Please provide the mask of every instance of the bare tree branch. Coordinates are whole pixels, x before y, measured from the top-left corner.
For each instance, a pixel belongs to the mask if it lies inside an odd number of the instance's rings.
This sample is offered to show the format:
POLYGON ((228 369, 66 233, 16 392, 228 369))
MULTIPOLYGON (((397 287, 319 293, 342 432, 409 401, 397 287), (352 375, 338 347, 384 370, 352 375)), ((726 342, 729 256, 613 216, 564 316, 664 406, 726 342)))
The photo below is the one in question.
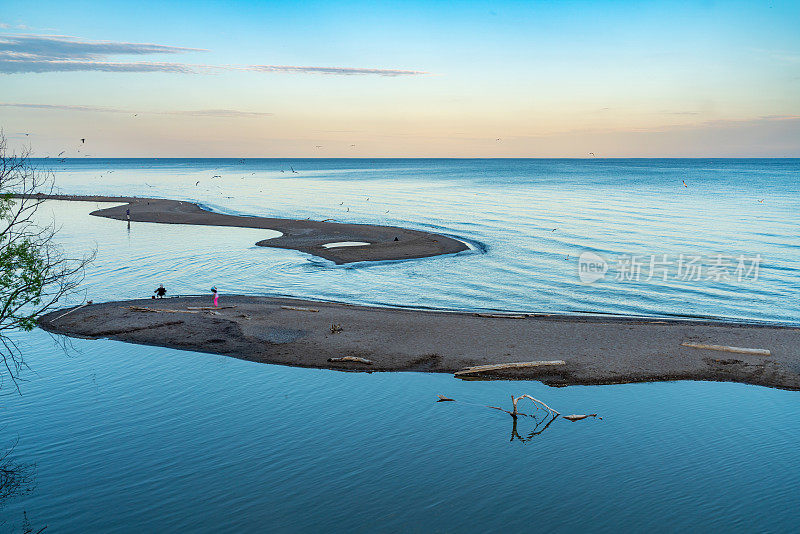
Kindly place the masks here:
POLYGON ((37 168, 30 159, 31 153, 29 147, 16 154, 8 153, 5 136, 0 131, 0 362, 0 381, 4 376, 11 379, 19 391, 20 371, 26 367, 22 353, 14 342, 8 337, 13 330, 29 331, 34 327, 38 318, 65 296, 75 291, 83 279, 84 268, 95 256, 70 257, 55 242, 56 229, 54 223, 44 224, 37 220, 36 212, 45 199, 41 198, 54 192, 54 177, 51 172, 37 168))

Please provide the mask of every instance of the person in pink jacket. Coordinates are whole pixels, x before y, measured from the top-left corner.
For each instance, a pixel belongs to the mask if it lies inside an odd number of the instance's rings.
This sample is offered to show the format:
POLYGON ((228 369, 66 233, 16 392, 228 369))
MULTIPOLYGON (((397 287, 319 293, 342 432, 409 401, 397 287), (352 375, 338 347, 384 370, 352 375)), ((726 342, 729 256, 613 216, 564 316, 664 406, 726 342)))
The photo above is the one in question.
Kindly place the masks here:
POLYGON ((213 296, 213 303, 214 307, 218 307, 218 296, 219 298, 218 292, 216 286, 215 286, 211 288, 211 289, 213 296))

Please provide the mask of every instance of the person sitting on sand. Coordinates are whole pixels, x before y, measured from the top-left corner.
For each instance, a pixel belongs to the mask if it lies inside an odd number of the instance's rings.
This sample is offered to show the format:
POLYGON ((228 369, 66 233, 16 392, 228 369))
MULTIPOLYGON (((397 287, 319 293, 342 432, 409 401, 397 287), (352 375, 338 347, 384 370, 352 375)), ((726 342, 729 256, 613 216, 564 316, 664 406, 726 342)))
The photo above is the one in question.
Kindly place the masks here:
POLYGON ((211 288, 211 289, 213 296, 213 303, 214 307, 218 307, 218 292, 216 286, 215 286, 211 288))
POLYGON ((165 294, 166 294, 166 290, 163 284, 160 284, 159 286, 154 292, 158 298, 164 298, 165 294))

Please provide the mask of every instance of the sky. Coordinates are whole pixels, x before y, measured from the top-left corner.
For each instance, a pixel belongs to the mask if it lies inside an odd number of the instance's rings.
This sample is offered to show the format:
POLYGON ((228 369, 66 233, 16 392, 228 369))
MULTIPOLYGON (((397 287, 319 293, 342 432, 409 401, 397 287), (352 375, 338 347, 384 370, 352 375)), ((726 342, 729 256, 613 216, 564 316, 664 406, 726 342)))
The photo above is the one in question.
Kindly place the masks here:
POLYGON ((149 2, 0 0, 0 125, 12 148, 28 146, 39 156, 118 157, 800 157, 800 1, 561 1, 483 2, 475 1, 255 2, 149 2))

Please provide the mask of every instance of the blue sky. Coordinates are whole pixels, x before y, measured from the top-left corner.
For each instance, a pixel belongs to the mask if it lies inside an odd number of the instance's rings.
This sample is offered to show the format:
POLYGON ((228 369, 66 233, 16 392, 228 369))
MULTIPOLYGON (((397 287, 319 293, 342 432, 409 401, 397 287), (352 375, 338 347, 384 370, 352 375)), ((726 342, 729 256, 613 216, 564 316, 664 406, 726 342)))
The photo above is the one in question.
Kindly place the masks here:
POLYGON ((404 156, 507 157, 662 156, 800 156, 800 3, 792 2, 257 2, 4 2, 0 14, 0 125, 13 143, 27 143, 41 155, 73 150, 75 138, 88 138, 90 156, 400 157, 404 156))

